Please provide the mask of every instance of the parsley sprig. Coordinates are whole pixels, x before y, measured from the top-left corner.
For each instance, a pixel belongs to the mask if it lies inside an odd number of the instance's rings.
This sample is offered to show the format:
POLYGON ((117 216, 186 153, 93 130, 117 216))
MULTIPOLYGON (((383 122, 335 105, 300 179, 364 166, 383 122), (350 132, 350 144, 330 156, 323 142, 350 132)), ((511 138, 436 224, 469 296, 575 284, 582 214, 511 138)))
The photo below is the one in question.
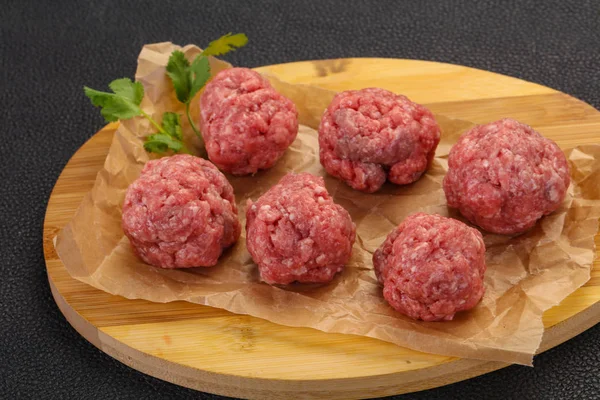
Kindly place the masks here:
MULTIPOLYGON (((144 147, 146 151, 156 153, 163 153, 168 151, 190 153, 183 141, 180 116, 172 112, 164 112, 160 125, 140 107, 144 94, 143 85, 139 82, 133 82, 128 78, 122 78, 112 81, 109 85, 111 92, 104 92, 84 87, 85 94, 91 100, 93 105, 101 108, 101 113, 107 122, 114 122, 120 120, 125 120, 138 116, 146 118, 158 131, 145 138, 144 147)), ((167 73, 173 84, 178 100, 185 105, 186 115, 190 124, 197 136, 202 137, 200 132, 192 120, 190 113, 190 104, 195 95, 202 89, 210 77, 210 66, 208 56, 222 55, 245 45, 248 40, 245 34, 233 34, 229 33, 214 41, 190 63, 181 51, 174 51, 170 56, 167 67, 167 73)))
POLYGON ((190 63, 186 58, 183 52, 179 51, 175 51, 171 54, 166 68, 167 74, 171 79, 178 100, 185 105, 185 112, 189 122, 196 135, 201 138, 201 133, 192 119, 190 113, 190 105, 193 98, 204 86, 210 77, 211 71, 208 56, 212 56, 223 55, 229 52, 245 45, 248 40, 245 34, 242 33, 233 35, 229 33, 212 42, 190 63))
POLYGON ((107 122, 114 122, 118 120, 126 120, 136 116, 142 116, 148 120, 159 132, 148 136, 144 145, 145 149, 150 152, 156 152, 161 153, 171 150, 175 152, 191 153, 182 141, 182 138, 179 115, 168 112, 163 113, 162 123, 159 124, 145 112, 141 109, 140 105, 144 95, 144 90, 143 85, 139 82, 133 82, 128 78, 122 78, 113 81, 108 85, 112 92, 103 92, 86 87, 83 88, 86 96, 90 98, 94 106, 101 107, 101 113, 107 122))

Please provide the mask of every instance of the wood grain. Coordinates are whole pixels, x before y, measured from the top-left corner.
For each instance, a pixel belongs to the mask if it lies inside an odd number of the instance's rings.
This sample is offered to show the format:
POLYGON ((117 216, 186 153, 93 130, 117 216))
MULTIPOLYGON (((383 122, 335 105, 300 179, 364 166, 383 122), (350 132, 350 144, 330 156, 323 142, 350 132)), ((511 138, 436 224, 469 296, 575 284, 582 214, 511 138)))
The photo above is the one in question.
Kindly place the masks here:
MULTIPOLYGON (((70 220, 85 193, 91 189, 97 172, 104 162, 116 125, 112 123, 95 135, 71 159, 60 176, 49 201, 44 226, 44 249, 50 285, 57 304, 71 324, 92 343, 115 358, 145 373, 194 389, 237 397, 278 399, 293 394, 295 398, 358 398, 382 396, 421 390, 462 380, 504 367, 503 363, 460 359, 422 353, 365 337, 324 333, 313 329, 284 327, 263 320, 184 302, 161 304, 140 300, 128 300, 102 292, 71 278, 55 253, 52 241, 57 232, 70 220)), ((481 123, 509 116, 530 124, 564 148, 600 142, 600 112, 579 100, 546 87, 493 73, 460 66, 413 60, 376 59, 345 59, 295 63, 261 67, 258 71, 271 73, 290 82, 316 85, 335 90, 377 86, 405 94, 414 100, 425 104, 437 113, 481 123)), ((590 281, 560 304, 544 313, 545 336, 540 350, 544 351, 574 336, 600 321, 600 270, 596 260, 590 281)))

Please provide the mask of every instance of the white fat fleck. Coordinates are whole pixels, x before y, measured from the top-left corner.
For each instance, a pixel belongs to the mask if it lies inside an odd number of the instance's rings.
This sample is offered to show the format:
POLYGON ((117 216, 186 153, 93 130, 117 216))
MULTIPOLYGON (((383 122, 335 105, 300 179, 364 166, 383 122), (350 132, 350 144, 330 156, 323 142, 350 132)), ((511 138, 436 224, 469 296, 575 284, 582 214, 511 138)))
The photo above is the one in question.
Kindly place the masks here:
POLYGON ((552 202, 556 202, 559 200, 559 196, 555 185, 552 185, 547 191, 547 198, 552 202))
POLYGON ((317 200, 319 204, 321 204, 325 203, 325 199, 322 197, 318 197, 318 200, 317 200))
POLYGON ((293 222, 295 219, 295 214, 289 214, 289 220, 293 222))
POLYGON ((261 205, 260 211, 270 211, 271 208, 270 205, 263 205, 262 207, 261 205))
POLYGON ((489 165, 489 161, 487 160, 483 160, 482 164, 484 167, 488 167, 489 165))
POLYGON ((415 273, 416 271, 416 266, 412 266, 410 269, 410 271, 411 273, 415 273))
POLYGON ((324 194, 326 191, 326 189, 320 186, 318 186, 314 189, 314 193, 318 195, 320 194, 324 194))
POLYGON ((321 264, 324 263, 324 262, 326 258, 325 254, 321 254, 315 259, 317 260, 315 260, 317 264, 321 264))

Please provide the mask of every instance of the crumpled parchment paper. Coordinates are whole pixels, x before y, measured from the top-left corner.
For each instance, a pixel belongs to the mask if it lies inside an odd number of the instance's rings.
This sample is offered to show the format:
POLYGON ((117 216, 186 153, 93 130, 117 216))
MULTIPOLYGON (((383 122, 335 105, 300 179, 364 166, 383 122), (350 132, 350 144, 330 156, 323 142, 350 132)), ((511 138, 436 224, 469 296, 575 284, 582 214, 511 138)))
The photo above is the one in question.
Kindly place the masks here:
MULTIPOLYGON (((442 186, 450 147, 472 123, 436 116, 442 130, 442 139, 431 169, 416 183, 405 186, 386 185, 376 194, 359 193, 327 175, 319 163, 316 127, 334 92, 305 85, 291 85, 269 76, 274 86, 295 102, 299 110, 301 127, 297 139, 273 169, 246 177, 228 177, 235 190, 241 220, 244 225, 246 198, 255 200, 286 173, 304 171, 325 177, 326 185, 334 200, 348 210, 357 226, 357 238, 351 260, 345 269, 329 285, 292 285, 287 288, 273 287, 259 281, 257 269, 246 249, 244 232, 235 246, 225 252, 216 267, 170 270, 150 266, 137 259, 121 229, 121 207, 126 189, 139 174, 149 155, 144 151, 141 138, 151 132, 151 126, 141 118, 122 122, 115 134, 108 156, 91 192, 86 195, 74 217, 56 238, 56 249, 68 272, 75 278, 106 292, 132 299, 139 298, 155 302, 182 300, 258 317, 283 325, 309 327, 324 331, 367 336, 425 352, 530 365, 543 333, 542 314, 589 280, 594 254, 594 240, 600 215, 600 146, 583 146, 565 152, 571 165, 573 181, 562 207, 539 222, 534 229, 516 238, 485 233, 487 272, 485 277, 486 293, 480 304, 471 311, 460 313, 450 322, 416 322, 395 312, 385 301, 374 274, 371 256, 390 231, 408 215, 420 211, 462 219, 458 213, 447 208, 442 186)), ((165 66, 171 52, 178 47, 168 43, 145 45, 139 57, 136 77, 145 87, 144 110, 159 120, 165 110, 183 113, 183 107, 176 100, 172 86, 165 74, 165 66)), ((183 118, 185 133, 191 147, 200 145, 183 118)), ((213 73, 230 65, 214 58, 211 62, 213 73)), ((196 46, 186 46, 183 51, 191 59, 200 51, 196 46)), ((199 112, 196 104, 194 114, 197 119, 199 112)))

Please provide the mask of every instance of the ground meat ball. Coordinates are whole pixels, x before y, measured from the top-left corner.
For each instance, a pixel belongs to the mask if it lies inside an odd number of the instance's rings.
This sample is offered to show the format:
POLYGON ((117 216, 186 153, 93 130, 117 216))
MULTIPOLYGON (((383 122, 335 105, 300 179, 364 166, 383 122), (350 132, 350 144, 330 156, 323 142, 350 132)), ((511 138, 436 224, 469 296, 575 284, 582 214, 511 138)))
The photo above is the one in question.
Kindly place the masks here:
POLYGON ((511 119, 504 119, 499 121, 475 127, 461 136, 450 152, 448 161, 449 169, 444 181, 444 189, 449 207, 459 208, 462 214, 473 223, 488 231, 503 234, 514 234, 521 233, 534 226, 539 218, 556 210, 562 202, 570 182, 569 168, 566 158, 556 143, 542 136, 530 127, 511 119))
POLYGON ((351 255, 351 251, 355 238, 355 226, 348 212, 339 205, 335 204, 325 188, 323 178, 314 176, 308 173, 287 175, 254 203, 248 200, 246 231, 247 229, 247 247, 253 259, 257 263, 262 280, 270 284, 288 284, 294 282, 329 282, 337 272, 341 271, 351 255))
POLYGON ((138 256, 147 263, 158 267, 169 268, 212 266, 216 264, 223 250, 237 241, 241 231, 233 189, 223 174, 211 162, 189 155, 176 155, 147 162, 139 178, 130 185, 125 196, 122 215, 122 227, 138 256))
POLYGON ((360 90, 342 92, 336 95, 324 113, 319 129, 320 161, 328 173, 339 178, 355 189, 367 192, 375 192, 382 186, 386 179, 396 184, 409 184, 419 179, 433 158, 440 139, 440 130, 432 114, 427 108, 412 102, 407 98, 379 88, 369 88, 360 90))
POLYGON ((394 309, 414 319, 429 321, 452 320, 456 312, 471 309, 479 302, 484 293, 483 277, 486 269, 485 260, 485 247, 481 233, 459 221, 437 215, 418 213, 407 218, 389 234, 386 240, 373 256, 373 263, 377 277, 384 287, 383 291, 384 297, 394 309))
POLYGON ((209 159, 222 170, 237 175, 253 174, 259 170, 272 167, 294 140, 298 131, 297 109, 292 101, 277 92, 266 79, 256 72, 245 68, 232 68, 221 71, 206 86, 200 100, 201 114, 201 128, 209 159))

